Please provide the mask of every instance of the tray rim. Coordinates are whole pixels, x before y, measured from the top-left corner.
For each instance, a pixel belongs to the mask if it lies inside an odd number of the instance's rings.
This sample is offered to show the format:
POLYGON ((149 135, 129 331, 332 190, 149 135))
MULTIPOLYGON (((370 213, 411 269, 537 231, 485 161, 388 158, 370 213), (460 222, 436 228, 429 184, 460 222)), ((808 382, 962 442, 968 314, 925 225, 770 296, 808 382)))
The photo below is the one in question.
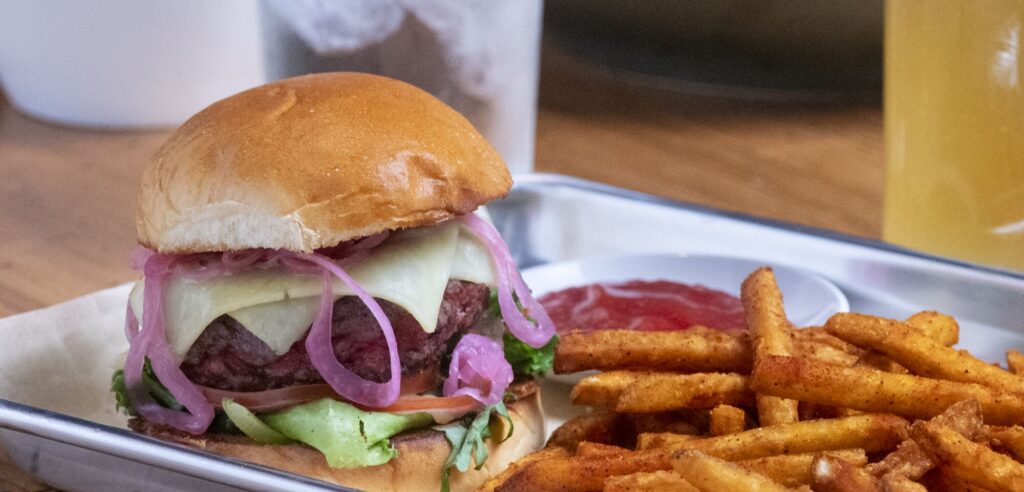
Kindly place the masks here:
POLYGON ((1018 280, 1024 280, 1024 273, 923 252, 879 240, 833 230, 740 212, 726 210, 683 200, 674 199, 571 176, 554 173, 525 173, 514 175, 517 187, 541 186, 556 185, 583 190, 665 207, 688 210, 716 217, 740 221, 865 247, 966 269, 1018 280))
MULTIPOLYGON (((127 430, 23 404, 0 398, 0 429, 28 435, 170 471, 180 473, 223 485, 238 487, 244 483, 270 486, 285 484, 310 490, 349 490, 319 480, 233 459, 140 435, 127 430), (205 460, 219 469, 237 472, 229 476, 234 480, 225 480, 222 473, 198 475, 193 474, 205 460), (122 443, 122 448, 112 447, 109 443, 122 443), (140 448, 144 453, 133 453, 140 448), (100 446, 100 440, 109 445, 100 446)), ((1006 279, 1024 281, 1024 274, 920 252, 881 241, 822 228, 762 217, 659 196, 575 177, 552 173, 525 173, 514 175, 515 183, 513 190, 550 186, 570 188, 658 206, 687 210, 710 216, 750 223, 911 257, 931 262, 958 267, 1006 279)))

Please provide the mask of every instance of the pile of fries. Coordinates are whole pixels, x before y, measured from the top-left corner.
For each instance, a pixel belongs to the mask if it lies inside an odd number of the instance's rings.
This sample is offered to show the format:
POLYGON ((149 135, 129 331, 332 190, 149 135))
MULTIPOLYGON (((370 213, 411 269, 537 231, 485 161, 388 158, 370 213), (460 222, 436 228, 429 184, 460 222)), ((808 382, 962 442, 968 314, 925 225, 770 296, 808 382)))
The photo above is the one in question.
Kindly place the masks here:
POLYGON ((819 491, 1024 490, 1024 354, 1008 352, 1008 371, 953 348, 960 331, 955 319, 929 310, 902 321, 849 313, 835 314, 824 327, 796 329, 789 324, 772 270, 764 267, 748 276, 740 292, 750 333, 734 334, 700 327, 676 332, 597 331, 564 335, 557 348, 555 371, 565 373, 594 369, 604 371, 581 380, 571 391, 572 403, 593 407, 593 412, 571 420, 555 431, 546 448, 528 456, 485 485, 484 489, 501 491, 810 490, 819 491))

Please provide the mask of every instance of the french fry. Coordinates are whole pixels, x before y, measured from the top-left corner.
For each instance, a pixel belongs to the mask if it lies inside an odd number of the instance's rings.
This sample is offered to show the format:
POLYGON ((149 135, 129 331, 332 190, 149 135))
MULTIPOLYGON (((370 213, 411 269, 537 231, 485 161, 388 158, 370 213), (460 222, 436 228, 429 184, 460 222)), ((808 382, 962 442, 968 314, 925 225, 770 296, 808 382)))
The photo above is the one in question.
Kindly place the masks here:
POLYGON ((989 492, 989 490, 979 486, 971 484, 952 474, 944 468, 940 467, 934 469, 921 478, 920 482, 929 490, 945 492, 989 492))
POLYGON ((889 451, 907 437, 907 421, 894 415, 865 414, 850 417, 801 422, 751 429, 739 433, 671 443, 667 449, 694 449, 728 461, 737 461, 786 454, 810 453, 846 449, 863 449, 867 452, 889 451))
POLYGON ((890 474, 880 478, 880 488, 882 492, 927 492, 927 488, 923 485, 910 479, 905 476, 897 474, 890 474))
POLYGON ((933 461, 939 464, 947 471, 969 483, 993 490, 1008 491, 1024 491, 1024 465, 983 445, 975 443, 949 427, 933 422, 919 421, 911 427, 911 436, 933 461))
POLYGON ((631 423, 635 435, 647 432, 666 432, 695 435, 701 433, 701 429, 706 428, 706 417, 695 411, 688 415, 681 412, 645 413, 624 414, 624 417, 631 423))
POLYGON ((629 371, 608 371, 583 378, 574 386, 570 394, 570 399, 574 405, 585 405, 601 407, 615 407, 622 393, 630 386, 636 383, 639 377, 648 373, 629 371))
POLYGON ((1019 461, 1024 462, 1024 427, 1018 426, 1007 427, 991 426, 985 426, 984 433, 989 440, 993 447, 1004 450, 1010 454, 1019 461))
POLYGON ((898 321, 851 313, 838 313, 828 320, 826 328, 830 333, 853 344, 882 352, 917 375, 960 382, 980 384, 1010 392, 1024 392, 1024 379, 974 357, 965 351, 959 351, 941 344, 921 332, 898 321))
POLYGON ((629 444, 627 437, 630 432, 629 426, 625 424, 621 415, 610 413, 596 413, 598 414, 582 415, 569 420, 553 432, 547 443, 548 447, 556 446, 575 452, 578 445, 582 442, 586 441, 605 444, 629 444))
MULTIPOLYGON (((897 449, 878 462, 867 465, 866 470, 874 476, 879 478, 891 474, 896 474, 908 477, 914 480, 921 478, 925 473, 934 468, 935 464, 913 439, 908 439, 900 444, 897 449)), ((951 428, 972 440, 977 438, 983 433, 981 409, 976 400, 971 399, 959 402, 951 406, 935 417, 931 421, 951 428)))
POLYGON ((959 342, 959 325, 953 317, 934 311, 923 311, 913 315, 905 320, 907 324, 921 331, 934 340, 946 346, 952 346, 959 342))
MULTIPOLYGON (((814 453, 780 455, 735 462, 737 465, 766 476, 787 487, 796 487, 812 483, 812 461, 819 454, 814 453)), ((860 449, 854 450, 840 450, 823 452, 823 454, 840 458, 857 466, 864 466, 867 462, 867 457, 864 451, 860 449)))
POLYGON ((709 413, 709 433, 713 436, 717 436, 742 432, 746 426, 746 412, 739 408, 725 404, 719 404, 712 409, 709 413))
POLYGON ((631 450, 618 446, 587 441, 585 441, 579 443, 576 449, 576 456, 589 457, 594 457, 621 456, 631 450))
POLYGON ((861 468, 841 458, 824 454, 815 457, 812 463, 812 489, 817 492, 880 492, 880 485, 877 479, 869 474, 861 468))
POLYGON ((748 377, 736 374, 714 373, 680 374, 670 373, 648 373, 637 376, 622 392, 615 405, 615 411, 629 413, 645 413, 684 409, 708 409, 720 404, 743 405, 752 405, 754 396, 749 388, 748 377))
POLYGON ((855 356, 860 356, 865 351, 830 334, 821 326, 803 328, 791 330, 795 344, 808 343, 827 345, 833 348, 855 356))
POLYGON ((887 356, 881 353, 871 350, 866 350, 858 359, 854 365, 860 367, 866 367, 892 373, 903 374, 909 374, 909 370, 891 359, 887 356))
POLYGON ((657 471, 655 472, 642 472, 626 475, 609 477, 605 480, 603 492, 701 492, 699 490, 673 471, 657 471))
POLYGON ((954 403, 973 398, 980 402, 986 423, 1007 425, 1024 422, 1024 395, 1006 392, 977 384, 932 379, 909 375, 887 373, 863 368, 816 364, 797 357, 769 356, 758 362, 751 380, 751 386, 755 391, 819 404, 856 409, 861 411, 891 413, 905 417, 928 418, 937 415, 954 403))
POLYGON ((1007 350, 1006 356, 1009 370, 1019 377, 1024 377, 1024 354, 1016 350, 1007 350))
POLYGON ((681 443, 702 438, 694 435, 670 433, 672 432, 647 432, 641 433, 637 436, 636 450, 642 450, 665 449, 673 449, 678 448, 681 443))
MULTIPOLYGON (((792 336, 783 306, 782 296, 777 286, 773 271, 763 267, 750 274, 741 285, 741 299, 746 317, 748 327, 753 337, 754 363, 767 356, 787 356, 793 354, 792 336)), ((772 395, 757 394, 758 419, 762 426, 790 423, 798 421, 798 404, 796 400, 782 398, 772 395)))
POLYGON ((690 372, 728 372, 749 373, 752 360, 750 342, 746 335, 734 335, 717 330, 700 327, 695 327, 681 331, 663 331, 601 330, 590 332, 573 332, 562 337, 556 348, 554 368, 556 373, 568 373, 592 369, 604 370, 625 369, 690 372))
POLYGON ((558 447, 549 447, 529 454, 512 463, 504 470, 500 473, 488 479, 485 483, 481 485, 477 492, 492 492, 510 477, 529 464, 541 460, 553 458, 564 458, 570 456, 569 451, 564 448, 558 447))
POLYGON ((613 476, 671 469, 671 452, 659 450, 651 452, 627 452, 619 456, 585 457, 577 456, 540 460, 522 467, 496 488, 496 492, 505 492, 560 491, 565 492, 602 490, 606 478, 613 476))
POLYGON ((796 353, 802 356, 821 362, 849 367, 857 363, 861 359, 858 356, 844 350, 839 349, 830 344, 809 340, 802 340, 797 338, 793 341, 796 353))
POLYGON ((739 466, 694 450, 682 450, 674 454, 672 458, 673 469, 688 482, 703 492, 733 491, 768 492, 783 492, 787 491, 786 487, 762 475, 739 466))

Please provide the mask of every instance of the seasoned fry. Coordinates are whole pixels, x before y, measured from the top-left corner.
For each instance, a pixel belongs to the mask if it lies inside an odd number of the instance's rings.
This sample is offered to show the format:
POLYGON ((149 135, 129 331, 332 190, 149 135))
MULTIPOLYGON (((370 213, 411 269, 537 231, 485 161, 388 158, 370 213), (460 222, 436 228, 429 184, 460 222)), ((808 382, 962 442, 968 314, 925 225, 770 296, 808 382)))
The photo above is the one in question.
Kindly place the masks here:
POLYGON ((700 492, 699 490, 673 471, 657 471, 655 472, 641 472, 627 475, 608 477, 604 483, 604 492, 700 492))
POLYGON ((826 328, 831 334, 856 345, 873 349, 885 354, 917 375, 962 382, 980 384, 1010 392, 1024 392, 1024 379, 974 357, 965 351, 959 351, 944 345, 899 321, 851 313, 838 313, 828 320, 826 328))
POLYGON ((712 436, 717 436, 741 432, 745 430, 746 422, 746 412, 739 408, 729 405, 721 404, 714 407, 709 413, 709 431, 712 436))
POLYGON ((739 466, 694 450, 682 450, 674 454, 672 460, 673 469, 687 481, 703 492, 734 491, 783 492, 787 491, 786 487, 760 474, 751 471, 739 466))
POLYGON ((866 350, 854 365, 860 367, 866 367, 892 373, 903 374, 909 374, 908 369, 894 361, 884 354, 871 350, 866 350))
POLYGON ((587 441, 585 441, 579 443, 576 449, 576 456, 588 457, 605 456, 621 456, 631 452, 631 450, 618 446, 587 441))
MULTIPOLYGON (((888 474, 897 474, 917 480, 936 465, 914 440, 908 439, 900 444, 898 448, 878 462, 867 465, 866 470, 879 479, 888 474)), ((973 440, 982 434, 982 418, 980 406, 976 400, 971 399, 962 401, 950 406, 942 413, 931 419, 932 422, 948 426, 963 435, 973 440)))
POLYGON ((920 482, 926 486, 928 490, 947 492, 989 492, 989 490, 979 486, 971 484, 952 474, 944 468, 940 467, 934 469, 921 478, 920 482))
POLYGON ((566 422, 553 432, 547 443, 548 447, 555 446, 564 448, 574 452, 580 443, 586 441, 605 444, 622 443, 629 431, 628 426, 624 425, 622 416, 612 413, 600 413, 596 414, 578 416, 566 422))
POLYGON ((828 455, 819 455, 812 461, 812 488, 817 492, 880 492, 880 486, 878 480, 859 467, 841 458, 828 455))
POLYGON ((576 405, 586 405, 602 407, 614 407, 627 387, 636 383, 637 379, 647 373, 628 371, 608 371, 584 378, 573 387, 570 396, 572 403, 576 405))
POLYGON ((661 433, 653 432, 648 432, 637 435, 636 450, 667 449, 677 449, 681 443, 701 438, 698 436, 665 432, 661 433))
MULTIPOLYGON (((769 268, 762 267, 747 277, 741 286, 741 299, 746 317, 748 327, 753 337, 754 361, 756 367, 757 361, 769 355, 788 356, 794 353, 791 331, 784 311, 782 297, 776 283, 773 271, 769 268)), ((795 422, 798 420, 798 404, 796 400, 782 398, 772 395, 757 394, 758 419, 761 425, 766 426, 795 422)))
POLYGON ((512 475, 495 490, 499 492, 561 491, 565 492, 602 490, 606 478, 613 476, 670 469, 671 465, 670 459, 671 453, 664 451, 643 452, 632 452, 621 456, 593 457, 572 457, 548 459, 534 462, 522 468, 512 475))
POLYGON ((860 356, 865 351, 828 333, 823 326, 811 327, 791 330, 795 343, 798 348, 801 343, 810 343, 822 345, 827 345, 833 348, 855 356, 860 356))
POLYGON ((695 327, 681 331, 655 331, 645 332, 626 330, 602 330, 591 332, 573 332, 562 337, 556 348, 554 369, 556 373, 568 373, 591 369, 608 370, 629 368, 640 370, 646 368, 651 370, 689 372, 728 372, 749 373, 752 359, 749 339, 744 335, 733 335, 717 330, 700 327, 695 327))
POLYGON ((945 470, 969 483, 994 490, 1009 491, 1024 491, 1024 465, 983 445, 975 443, 949 427, 933 422, 919 421, 911 427, 911 436, 928 455, 934 461, 940 464, 945 470))
POLYGON ((991 426, 985 426, 984 433, 994 447, 1004 450, 1020 461, 1024 461, 1024 427, 1018 426, 1007 427, 991 426))
POLYGON ((624 416, 632 425, 635 435, 647 432, 666 432, 695 435, 701 433, 701 429, 706 427, 706 417, 695 411, 690 415, 686 415, 681 412, 665 412, 663 413, 643 413, 625 414, 624 416))
POLYGON ((821 362, 849 367, 857 363, 861 359, 858 356, 844 350, 839 349, 829 344, 810 340, 802 340, 796 337, 793 341, 796 353, 802 356, 821 362))
POLYGON ((906 320, 907 324, 921 331, 934 340, 946 346, 952 346, 959 342, 959 325, 953 317, 934 311, 923 311, 913 315, 906 320))
POLYGON ((1016 350, 1007 350, 1006 356, 1009 370, 1019 377, 1024 377, 1024 354, 1016 350))
POLYGON ((927 488, 923 485, 908 478, 902 475, 896 474, 890 474, 880 478, 880 487, 882 492, 927 492, 927 488))
POLYGON ((824 364, 816 364, 797 357, 769 356, 759 362, 752 376, 751 385, 755 391, 819 404, 850 408, 864 411, 891 413, 907 417, 928 418, 937 415, 954 403, 974 397, 981 405, 985 422, 995 424, 1012 424, 1024 422, 1024 395, 1006 392, 980 385, 932 379, 909 375, 887 373, 863 368, 848 368, 824 364))
POLYGON ((695 449, 728 461, 737 461, 786 454, 808 453, 846 449, 864 449, 867 453, 890 450, 907 438, 907 422, 902 418, 890 415, 865 414, 850 417, 793 423, 752 429, 739 433, 673 443, 669 448, 680 449, 695 449))
MULTIPOLYGON (((813 453, 780 455, 736 462, 737 465, 766 476, 788 487, 798 487, 798 486, 812 483, 812 461, 819 454, 813 453)), ((864 466, 867 462, 867 457, 864 451, 860 449, 854 450, 839 450, 822 452, 825 454, 843 459, 857 466, 864 466)))
POLYGON ((748 377, 736 374, 712 373, 684 374, 666 373, 647 373, 636 377, 620 394, 615 406, 615 411, 630 413, 642 413, 684 409, 708 409, 720 404, 743 405, 752 405, 754 395, 749 389, 748 377))
POLYGON ((481 485, 477 492, 493 492, 496 488, 521 469, 531 463, 545 459, 556 458, 563 458, 569 456, 569 451, 560 447, 549 447, 527 455, 512 463, 504 470, 500 473, 488 479, 485 483, 481 485))

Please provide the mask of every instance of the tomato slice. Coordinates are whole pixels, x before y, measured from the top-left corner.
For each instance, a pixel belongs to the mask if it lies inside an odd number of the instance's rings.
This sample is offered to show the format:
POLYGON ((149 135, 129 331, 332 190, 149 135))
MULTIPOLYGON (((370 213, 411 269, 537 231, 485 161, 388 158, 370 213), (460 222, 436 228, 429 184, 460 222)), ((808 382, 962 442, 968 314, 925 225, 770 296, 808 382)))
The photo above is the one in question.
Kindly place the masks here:
POLYGON ((427 412, 437 410, 454 410, 466 408, 474 408, 480 405, 478 401, 467 395, 460 395, 452 397, 424 396, 413 396, 400 398, 396 403, 379 411, 394 413, 415 412, 427 412))

